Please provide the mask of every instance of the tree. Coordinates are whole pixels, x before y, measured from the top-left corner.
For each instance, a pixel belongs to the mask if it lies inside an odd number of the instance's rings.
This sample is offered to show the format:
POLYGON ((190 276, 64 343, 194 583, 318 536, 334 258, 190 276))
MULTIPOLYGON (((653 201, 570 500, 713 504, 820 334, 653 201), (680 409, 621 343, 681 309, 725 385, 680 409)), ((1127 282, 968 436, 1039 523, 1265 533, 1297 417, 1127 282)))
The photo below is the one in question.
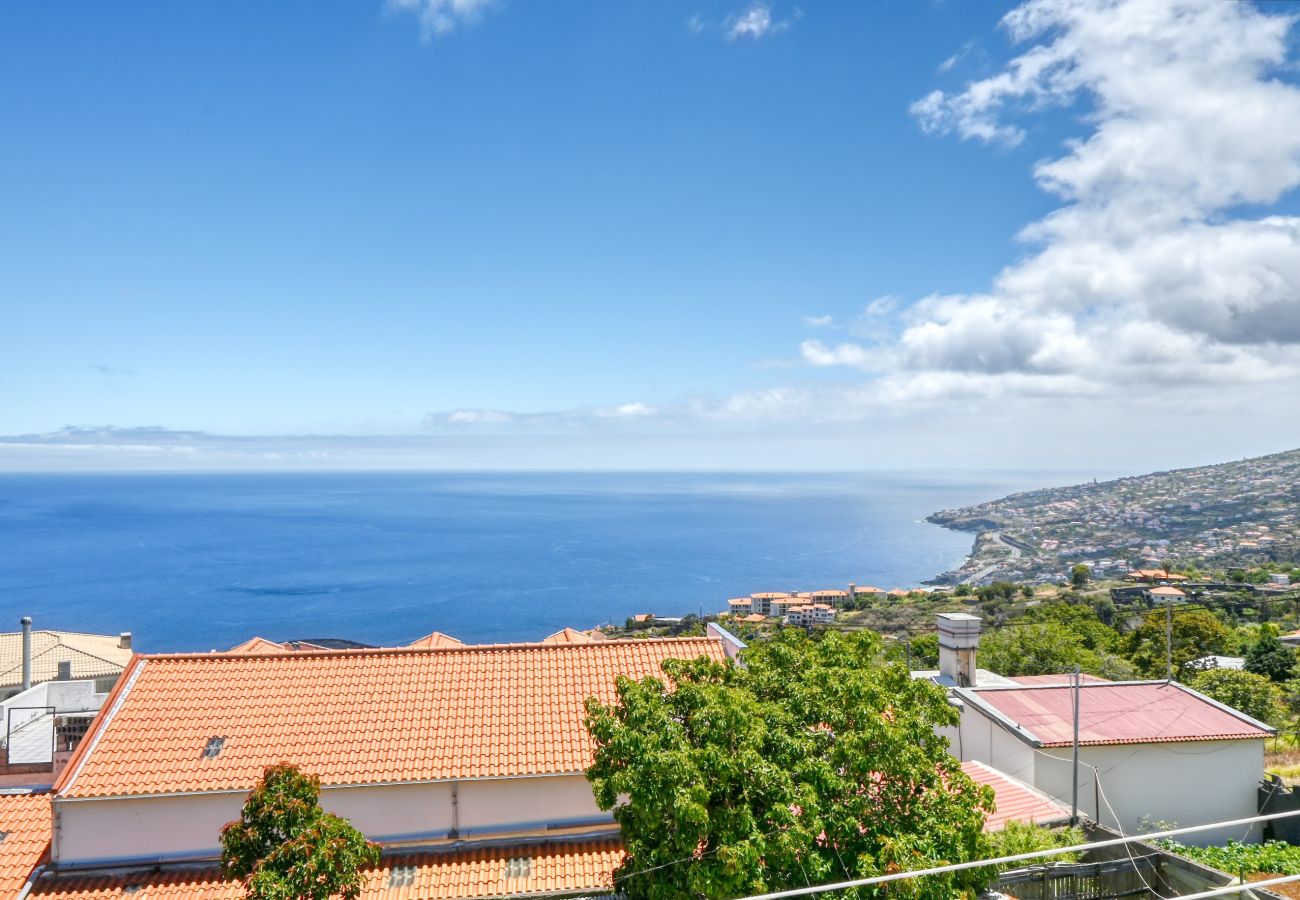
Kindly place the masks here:
POLYGON ((1296 658, 1294 650, 1281 643, 1277 627, 1266 624, 1260 627, 1258 640, 1247 650, 1244 666, 1245 670, 1266 677, 1274 682, 1285 682, 1293 676, 1296 665, 1296 658))
MULTIPOLYGON (((1115 680, 1126 680, 1134 676, 1132 665, 1099 645, 1097 650, 1089 646, 1088 639, 1062 621, 1049 618, 1044 621, 1023 620, 1022 624, 989 632, 982 637, 979 655, 982 667, 1008 677, 1072 672, 1076 664, 1083 672, 1115 680)), ((1078 607, 1090 620, 1093 614, 1088 607, 1078 607)))
POLYGON ((1218 702, 1222 703, 1264 723, 1275 724, 1283 718, 1280 690, 1267 677, 1242 670, 1220 669, 1211 669, 1196 675, 1191 682, 1191 687, 1218 702))
POLYGON ((1071 587, 1077 590, 1083 588, 1089 581, 1091 574, 1090 568, 1085 563, 1079 563, 1072 567, 1070 574, 1071 587))
MULTIPOLYGON (((983 857, 988 845, 981 827, 993 795, 966 777, 933 728, 958 722, 942 690, 925 680, 913 680, 902 665, 879 662, 881 639, 871 632, 827 633, 817 641, 790 629, 743 652, 744 667, 710 660, 668 661, 663 667, 675 688, 662 679, 617 680, 618 703, 587 702, 587 725, 596 743, 595 762, 588 772, 598 806, 613 813, 621 828, 627 855, 615 882, 632 900, 666 900, 679 897, 724 898, 983 857)), ((983 887, 987 871, 951 873, 901 885, 902 895, 945 900, 983 887)))
MULTIPOLYGON (((1206 611, 1175 608, 1172 620, 1172 660, 1176 676, 1182 679, 1187 663, 1206 655, 1223 654, 1231 639, 1230 630, 1212 614, 1206 611)), ((1139 626, 1126 637, 1125 646, 1129 659, 1148 677, 1164 677, 1166 673, 1166 611, 1161 610, 1147 614, 1139 626)))
POLYGON ((224 877, 243 879, 248 900, 326 900, 336 895, 346 900, 356 900, 366 879, 360 870, 378 863, 381 851, 343 818, 323 811, 319 804, 319 778, 305 774, 288 762, 268 767, 243 807, 241 818, 224 826, 221 832, 222 853, 221 868, 224 877))

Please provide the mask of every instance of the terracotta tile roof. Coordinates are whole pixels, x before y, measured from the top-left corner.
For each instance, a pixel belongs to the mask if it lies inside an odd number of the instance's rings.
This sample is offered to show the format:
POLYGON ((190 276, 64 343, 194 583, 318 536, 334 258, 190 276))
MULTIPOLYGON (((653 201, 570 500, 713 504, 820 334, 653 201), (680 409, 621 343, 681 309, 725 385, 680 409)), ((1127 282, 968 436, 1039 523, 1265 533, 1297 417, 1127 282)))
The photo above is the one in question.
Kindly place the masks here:
POLYGON ((225 651, 228 654, 279 654, 293 649, 285 645, 270 641, 259 636, 255 636, 225 651))
POLYGON ((984 830, 989 832, 1002 830, 1011 821, 1035 823, 1041 825, 1052 825, 1069 821, 1069 810, 1040 791, 1009 775, 977 761, 968 761, 961 764, 963 771, 976 782, 992 788, 995 794, 995 811, 986 818, 984 830))
MULTIPOLYGON (((132 649, 119 647, 119 636, 45 630, 33 630, 31 635, 32 647, 32 675, 34 684, 57 678, 59 661, 69 661, 72 665, 72 678, 79 679, 114 676, 121 672, 132 657, 132 649)), ((0 633, 0 688, 21 685, 22 653, 21 632, 0 633)))
MULTIPOLYGON (((1174 682, 1124 682, 1116 683, 1086 683, 1080 690, 1080 744, 1087 745, 1173 742, 1263 738, 1272 734, 1274 730, 1174 682)), ((990 710, 1018 726, 1021 738, 1044 747, 1069 746, 1072 742, 1072 689, 1067 686, 1039 686, 962 689, 957 692, 976 706, 990 710)))
POLYGON ((543 639, 542 643, 547 644, 585 644, 593 642, 593 638, 589 634, 567 627, 560 631, 552 634, 543 639))
POLYGON ((455 638, 440 632, 435 631, 412 642, 406 646, 410 648, 425 649, 433 649, 451 647, 461 647, 465 646, 463 642, 455 638))
POLYGON ((1151 589, 1148 593, 1154 596, 1187 597, 1186 593, 1177 588, 1168 586, 1161 586, 1151 589))
MULTIPOLYGON (((617 839, 577 843, 498 846, 385 858, 379 867, 370 872, 360 900, 462 900, 508 896, 544 896, 605 893, 613 889, 613 872, 624 858, 621 844, 617 839)), ((194 869, 163 872, 141 872, 103 876, 73 875, 68 877, 49 875, 38 881, 30 897, 48 900, 243 900, 244 892, 240 882, 222 880, 215 869, 194 869)))
POLYGON ((85 797, 251 788, 266 765, 288 759, 332 785, 460 778, 521 776, 580 772, 592 763, 592 743, 582 723, 587 696, 614 701, 616 676, 660 675, 666 658, 725 657, 722 642, 708 637, 594 642, 582 645, 526 644, 423 650, 401 649, 237 656, 213 654, 136 657, 56 785, 58 796, 85 797), (204 759, 203 750, 212 737, 226 738, 217 756, 204 759))
POLYGON ((0 843, 0 897, 16 897, 36 867, 47 854, 51 838, 52 817, 49 794, 14 794, 0 796, 0 831, 7 835, 0 843))

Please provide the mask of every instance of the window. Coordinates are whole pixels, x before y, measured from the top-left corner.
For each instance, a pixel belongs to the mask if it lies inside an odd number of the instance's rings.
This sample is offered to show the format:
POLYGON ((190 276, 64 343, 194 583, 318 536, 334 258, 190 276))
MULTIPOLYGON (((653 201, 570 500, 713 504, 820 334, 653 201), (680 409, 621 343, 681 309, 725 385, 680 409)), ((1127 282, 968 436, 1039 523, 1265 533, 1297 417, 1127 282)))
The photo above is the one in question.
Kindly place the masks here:
POLYGON ((208 741, 202 753, 202 759, 213 759, 217 757, 224 747, 226 738, 221 736, 213 736, 208 741))
POLYGON ((505 868, 503 877, 508 880, 513 879, 531 878, 531 857, 514 857, 508 858, 505 862, 505 868))

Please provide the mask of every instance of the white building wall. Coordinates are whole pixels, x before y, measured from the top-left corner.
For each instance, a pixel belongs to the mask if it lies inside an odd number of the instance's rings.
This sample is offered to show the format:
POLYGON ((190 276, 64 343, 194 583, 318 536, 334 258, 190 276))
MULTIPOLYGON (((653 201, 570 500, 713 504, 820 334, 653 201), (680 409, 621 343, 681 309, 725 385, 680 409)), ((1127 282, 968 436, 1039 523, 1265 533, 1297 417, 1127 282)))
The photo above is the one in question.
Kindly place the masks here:
POLYGON ((972 760, 984 763, 1028 783, 1034 783, 1036 758, 1032 748, 1027 744, 967 704, 963 709, 956 737, 950 737, 951 753, 963 762, 972 760))
MULTIPOLYGON (((449 839, 454 826, 460 839, 497 835, 546 833, 564 829, 614 822, 612 816, 597 809, 590 786, 583 775, 566 776, 378 786, 326 786, 321 791, 321 807, 345 818, 372 840, 388 845, 426 844, 449 839)), ((238 818, 247 793, 212 793, 164 797, 78 800, 54 798, 56 830, 51 854, 56 867, 102 865, 113 862, 148 862, 187 859, 210 859, 220 856, 219 832, 223 825, 238 818)))

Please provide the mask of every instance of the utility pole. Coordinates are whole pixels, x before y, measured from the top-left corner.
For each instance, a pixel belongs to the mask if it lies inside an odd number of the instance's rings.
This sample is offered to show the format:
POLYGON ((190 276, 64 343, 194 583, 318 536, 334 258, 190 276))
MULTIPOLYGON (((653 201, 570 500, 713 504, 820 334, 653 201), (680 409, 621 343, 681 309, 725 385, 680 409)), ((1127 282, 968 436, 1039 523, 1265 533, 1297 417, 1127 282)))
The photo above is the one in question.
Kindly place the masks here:
POLYGON ((1166 611, 1166 638, 1167 682, 1172 682, 1172 676, 1173 672, 1172 663, 1172 595, 1167 596, 1166 611))
POLYGON ((1079 665, 1076 664, 1072 677, 1073 711, 1073 741, 1072 764, 1072 800, 1070 824, 1078 825, 1078 785, 1079 763, 1079 734, 1081 677, 1079 665))

